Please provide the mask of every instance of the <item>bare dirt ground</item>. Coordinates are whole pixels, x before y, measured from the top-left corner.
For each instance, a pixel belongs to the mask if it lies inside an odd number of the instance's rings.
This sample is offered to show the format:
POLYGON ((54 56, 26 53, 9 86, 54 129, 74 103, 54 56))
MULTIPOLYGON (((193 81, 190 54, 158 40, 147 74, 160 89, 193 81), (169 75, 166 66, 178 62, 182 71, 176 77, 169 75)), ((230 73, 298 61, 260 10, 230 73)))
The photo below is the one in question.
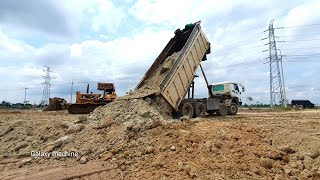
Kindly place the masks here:
MULTIPOLYGON (((147 121, 143 124, 131 124, 102 116, 96 121, 97 117, 87 116, 70 115, 66 112, 14 111, 0 110, 0 179, 320 179, 320 110, 279 111, 263 110, 240 110, 239 115, 222 117, 216 116, 209 116, 188 120, 167 120, 165 124, 160 121, 147 121), (31 157, 31 151, 38 152, 78 152, 78 157, 31 157)), ((135 116, 135 119, 143 117, 158 117, 159 114, 146 112, 135 116)), ((131 117, 121 117, 122 121, 131 117)))

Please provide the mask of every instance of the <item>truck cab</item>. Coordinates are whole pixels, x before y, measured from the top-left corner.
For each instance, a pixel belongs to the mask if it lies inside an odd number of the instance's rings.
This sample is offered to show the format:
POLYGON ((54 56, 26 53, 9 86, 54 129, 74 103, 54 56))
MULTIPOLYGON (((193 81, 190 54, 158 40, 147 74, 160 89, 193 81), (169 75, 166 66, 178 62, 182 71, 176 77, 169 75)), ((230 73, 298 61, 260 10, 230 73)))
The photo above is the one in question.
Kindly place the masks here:
MULTIPOLYGON (((223 96, 229 96, 231 97, 233 102, 237 104, 238 106, 242 104, 241 98, 240 97, 242 92, 245 92, 245 89, 243 85, 239 83, 236 83, 228 81, 226 82, 222 82, 210 84, 209 87, 212 93, 212 95, 223 96)), ((209 98, 211 96, 209 92, 208 95, 209 98)))

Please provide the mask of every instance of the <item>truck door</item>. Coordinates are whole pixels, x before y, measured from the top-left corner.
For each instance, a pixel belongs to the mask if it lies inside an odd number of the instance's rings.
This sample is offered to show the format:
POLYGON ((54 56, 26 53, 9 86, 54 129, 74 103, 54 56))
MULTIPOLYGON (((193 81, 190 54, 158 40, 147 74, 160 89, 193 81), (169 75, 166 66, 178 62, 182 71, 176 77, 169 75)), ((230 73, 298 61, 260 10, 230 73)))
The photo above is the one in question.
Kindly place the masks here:
POLYGON ((238 84, 233 84, 234 87, 233 88, 232 92, 236 94, 237 95, 241 94, 240 90, 239 89, 238 84))

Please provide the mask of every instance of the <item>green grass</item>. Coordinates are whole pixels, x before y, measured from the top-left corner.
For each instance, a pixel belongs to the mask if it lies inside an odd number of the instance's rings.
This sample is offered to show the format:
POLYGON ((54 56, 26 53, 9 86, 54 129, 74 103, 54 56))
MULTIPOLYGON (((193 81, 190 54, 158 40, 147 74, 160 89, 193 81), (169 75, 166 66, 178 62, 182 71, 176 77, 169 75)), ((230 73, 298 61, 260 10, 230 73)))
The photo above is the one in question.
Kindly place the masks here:
POLYGON ((273 107, 274 110, 284 111, 291 110, 293 109, 289 106, 287 107, 286 108, 281 106, 276 106, 278 107, 273 107))

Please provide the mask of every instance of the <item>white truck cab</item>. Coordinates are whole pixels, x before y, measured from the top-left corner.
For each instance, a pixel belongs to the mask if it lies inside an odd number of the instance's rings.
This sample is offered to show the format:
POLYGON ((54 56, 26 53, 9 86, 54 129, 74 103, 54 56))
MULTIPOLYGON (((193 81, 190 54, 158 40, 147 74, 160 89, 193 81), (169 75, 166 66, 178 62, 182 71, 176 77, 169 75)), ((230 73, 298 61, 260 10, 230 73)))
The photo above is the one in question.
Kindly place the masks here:
POLYGON ((241 103, 242 105, 240 96, 242 92, 245 92, 245 89, 243 85, 239 83, 236 83, 228 81, 226 82, 222 82, 210 84, 210 88, 212 92, 213 95, 229 95, 233 98, 236 98, 238 102, 238 103, 236 104, 241 105, 241 103))

